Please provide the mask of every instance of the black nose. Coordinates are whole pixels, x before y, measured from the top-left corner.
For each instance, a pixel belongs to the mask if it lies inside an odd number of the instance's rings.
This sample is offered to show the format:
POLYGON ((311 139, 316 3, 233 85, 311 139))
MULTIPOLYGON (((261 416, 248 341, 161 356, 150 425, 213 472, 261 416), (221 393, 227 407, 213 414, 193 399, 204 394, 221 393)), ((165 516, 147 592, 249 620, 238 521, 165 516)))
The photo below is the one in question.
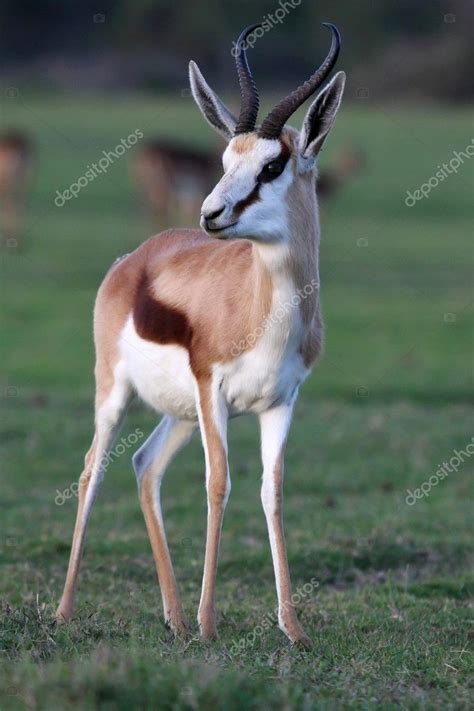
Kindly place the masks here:
POLYGON ((214 220, 224 212, 225 206, 223 206, 223 207, 213 212, 203 212, 202 215, 206 221, 214 220))

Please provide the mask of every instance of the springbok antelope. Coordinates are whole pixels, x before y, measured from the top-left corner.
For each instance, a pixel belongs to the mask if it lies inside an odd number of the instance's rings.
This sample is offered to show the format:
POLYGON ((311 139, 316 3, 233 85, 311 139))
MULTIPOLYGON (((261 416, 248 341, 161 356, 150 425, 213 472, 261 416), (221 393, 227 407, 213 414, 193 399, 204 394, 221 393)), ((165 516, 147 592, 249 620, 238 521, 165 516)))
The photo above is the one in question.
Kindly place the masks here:
POLYGON ((236 61, 241 93, 240 115, 236 118, 209 87, 194 61, 189 64, 192 95, 208 122, 229 141, 223 156, 224 175, 201 206, 201 230, 172 229, 153 237, 112 266, 99 290, 94 315, 96 354, 96 400, 95 435, 79 483, 78 511, 64 593, 57 612, 58 619, 70 619, 87 524, 104 470, 104 456, 111 447, 134 391, 164 417, 133 459, 140 499, 154 555, 163 601, 165 621, 176 634, 189 629, 181 603, 164 530, 159 491, 166 467, 199 426, 205 455, 208 512, 205 558, 198 622, 203 639, 216 637, 215 587, 221 527, 230 489, 226 434, 228 418, 245 413, 256 413, 260 419, 263 468, 261 497, 268 528, 276 580, 279 625, 292 642, 309 643, 294 610, 282 519, 282 496, 284 451, 298 389, 322 349, 323 333, 318 290, 318 212, 315 188, 315 160, 332 126, 343 94, 345 75, 340 71, 319 93, 309 108, 300 133, 284 125, 297 108, 321 87, 337 60, 341 39, 335 26, 327 22, 333 38, 327 58, 310 78, 275 107, 257 129, 256 124, 259 103, 257 90, 247 63, 245 41, 256 26, 249 27, 239 36, 236 61), (294 308, 280 308, 289 302, 294 308))
POLYGON ((148 142, 136 150, 132 158, 131 171, 133 180, 142 201, 154 220, 158 219, 168 222, 172 216, 180 215, 184 220, 194 220, 198 214, 202 201, 211 187, 219 169, 218 153, 211 151, 197 150, 160 139, 156 139, 148 142))
POLYGON ((25 210, 25 204, 33 172, 33 147, 30 139, 22 133, 15 131, 5 133, 0 136, 0 228, 2 240, 6 243, 10 240, 19 240, 22 233, 22 223, 25 210))
MULTIPOLYGON (((154 221, 169 223, 172 217, 178 215, 184 220, 193 220, 217 173, 219 165, 217 152, 211 150, 205 151, 197 150, 161 139, 154 139, 137 148, 132 158, 131 174, 141 200, 154 221)), ((341 146, 330 164, 318 171, 317 192, 320 201, 325 202, 336 196, 361 170, 364 162, 361 152, 351 145, 341 146)))

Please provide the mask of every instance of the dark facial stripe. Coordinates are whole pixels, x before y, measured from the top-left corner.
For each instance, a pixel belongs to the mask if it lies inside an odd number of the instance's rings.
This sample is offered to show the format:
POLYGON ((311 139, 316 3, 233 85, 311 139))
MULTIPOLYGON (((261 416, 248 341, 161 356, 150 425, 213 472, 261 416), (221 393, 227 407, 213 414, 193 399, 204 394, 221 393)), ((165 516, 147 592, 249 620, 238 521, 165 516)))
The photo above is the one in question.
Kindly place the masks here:
POLYGON ((246 208, 260 200, 259 189, 260 191, 260 185, 258 182, 253 189, 247 197, 242 200, 237 202, 234 208, 234 213, 235 217, 240 217, 246 208))
MULTIPOLYGON (((236 218, 239 218, 247 207, 257 202, 261 199, 260 194, 260 189, 261 183, 257 182, 253 189, 247 197, 236 203, 233 213, 236 218)), ((284 170, 291 156, 291 150, 284 141, 280 138, 281 152, 273 161, 281 161, 284 170)))

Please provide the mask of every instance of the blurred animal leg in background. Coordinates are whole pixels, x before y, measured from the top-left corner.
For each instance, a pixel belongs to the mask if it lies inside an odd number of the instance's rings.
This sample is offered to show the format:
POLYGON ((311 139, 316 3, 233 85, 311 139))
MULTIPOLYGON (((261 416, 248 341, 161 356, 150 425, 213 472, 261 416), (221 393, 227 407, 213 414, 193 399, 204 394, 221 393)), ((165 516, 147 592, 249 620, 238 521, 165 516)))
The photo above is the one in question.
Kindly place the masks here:
POLYGON ((202 202, 212 186, 219 166, 219 158, 214 150, 199 150, 160 139, 155 139, 140 146, 133 156, 131 170, 133 179, 140 199, 152 220, 153 224, 169 228, 175 219, 187 226, 198 226, 202 202))
POLYGON ((148 143, 135 152, 132 157, 131 172, 133 181, 135 185, 139 199, 143 206, 148 217, 154 226, 169 226, 172 211, 173 195, 173 188, 170 182, 171 176, 164 160, 153 144, 148 143))
POLYGON ((26 204, 33 174, 33 149, 31 141, 26 135, 15 132, 9 132, 0 136, 0 241, 10 246, 18 246, 21 242, 24 231, 24 226, 26 211, 26 204))

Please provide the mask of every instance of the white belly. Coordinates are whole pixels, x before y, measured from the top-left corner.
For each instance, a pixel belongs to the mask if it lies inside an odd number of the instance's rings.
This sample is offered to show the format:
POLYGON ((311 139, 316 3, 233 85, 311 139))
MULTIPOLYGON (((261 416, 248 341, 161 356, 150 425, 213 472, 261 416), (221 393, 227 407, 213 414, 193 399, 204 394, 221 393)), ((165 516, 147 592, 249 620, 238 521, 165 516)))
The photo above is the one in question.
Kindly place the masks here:
POLYGON ((172 345, 159 345, 143 339, 137 334, 131 316, 122 332, 120 344, 122 356, 130 380, 141 398, 154 409, 164 414, 168 414, 183 419, 197 419, 195 400, 195 379, 190 369, 187 349, 172 345))
MULTIPOLYGON (((222 383, 221 391, 227 402, 231 416, 249 412, 263 412, 274 404, 289 400, 296 389, 308 374, 296 347, 290 341, 283 350, 275 344, 274 333, 262 337, 252 349, 243 353, 230 362, 214 365, 214 375, 222 383)), ((197 419, 196 396, 196 381, 191 371, 187 349, 173 345, 159 345, 143 339, 136 333, 132 318, 129 318, 121 336, 121 353, 129 379, 141 398, 156 411, 184 419, 197 419)))

